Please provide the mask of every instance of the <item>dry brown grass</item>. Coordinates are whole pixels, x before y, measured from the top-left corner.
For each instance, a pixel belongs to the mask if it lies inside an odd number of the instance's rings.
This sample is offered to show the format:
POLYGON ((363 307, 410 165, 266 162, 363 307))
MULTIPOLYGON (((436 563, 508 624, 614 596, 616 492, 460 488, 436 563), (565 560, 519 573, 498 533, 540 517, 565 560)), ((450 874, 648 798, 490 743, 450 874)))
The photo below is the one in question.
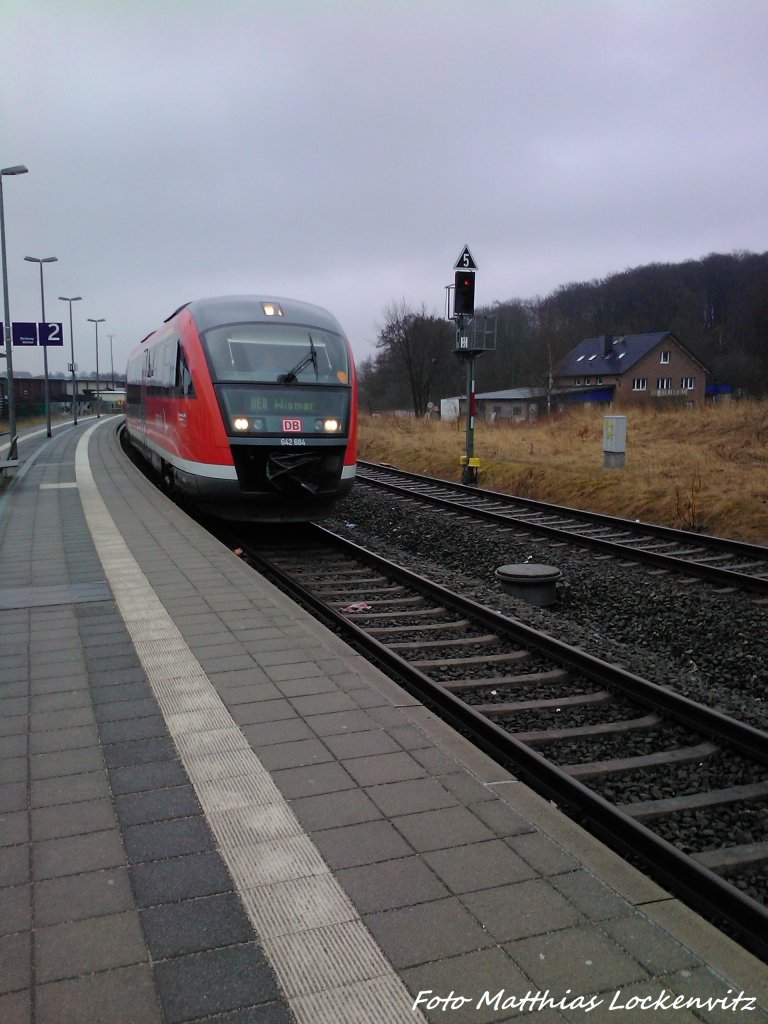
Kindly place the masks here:
MULTIPOLYGON (((604 408, 574 410, 534 424, 510 425, 477 423, 474 454, 481 459, 479 486, 570 506, 768 545, 768 402, 744 402, 664 412, 652 409, 627 409, 627 455, 624 469, 604 469, 602 447, 604 408)), ((465 424, 397 418, 361 418, 359 457, 453 480, 461 480, 459 460, 465 449, 465 424)))

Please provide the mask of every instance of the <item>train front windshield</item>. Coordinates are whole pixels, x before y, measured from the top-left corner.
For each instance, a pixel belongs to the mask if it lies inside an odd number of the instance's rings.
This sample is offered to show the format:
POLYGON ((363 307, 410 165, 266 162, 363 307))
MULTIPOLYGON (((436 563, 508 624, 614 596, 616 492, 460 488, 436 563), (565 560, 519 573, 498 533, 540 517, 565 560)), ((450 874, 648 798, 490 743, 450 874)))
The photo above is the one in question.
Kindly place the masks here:
POLYGON ((350 367, 346 344, 340 335, 314 328, 255 323, 217 328, 205 332, 204 338, 218 394, 230 435, 257 440, 281 436, 284 444, 302 445, 298 435, 309 435, 327 444, 348 433, 351 403, 350 367))
POLYGON ((346 345, 339 335, 318 328, 258 323, 250 323, 215 328, 205 332, 204 339, 215 380, 219 382, 239 382, 325 384, 348 385, 350 381, 350 369, 346 345))

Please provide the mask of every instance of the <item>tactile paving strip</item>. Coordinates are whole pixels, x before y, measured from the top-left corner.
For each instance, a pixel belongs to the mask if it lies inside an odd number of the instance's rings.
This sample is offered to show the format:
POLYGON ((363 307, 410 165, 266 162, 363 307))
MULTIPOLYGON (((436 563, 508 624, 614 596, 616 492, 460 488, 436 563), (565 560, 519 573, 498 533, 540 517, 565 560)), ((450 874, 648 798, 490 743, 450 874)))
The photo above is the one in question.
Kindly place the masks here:
POLYGON ((364 1020, 373 1024, 411 1024, 424 1018, 412 1009, 412 998, 377 945, 225 707, 119 533, 97 489, 86 450, 95 425, 82 436, 76 452, 76 474, 87 522, 111 589, 185 767, 251 919, 299 1024, 355 1024, 364 1020))

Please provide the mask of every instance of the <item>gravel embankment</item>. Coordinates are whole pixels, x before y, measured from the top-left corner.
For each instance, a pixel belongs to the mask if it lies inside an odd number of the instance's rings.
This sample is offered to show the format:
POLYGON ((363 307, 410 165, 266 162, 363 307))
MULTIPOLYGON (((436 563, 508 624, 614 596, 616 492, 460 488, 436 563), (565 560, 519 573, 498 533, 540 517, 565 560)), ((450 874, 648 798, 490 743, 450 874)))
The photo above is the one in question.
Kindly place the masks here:
POLYGON ((595 655, 622 665, 626 669, 762 729, 768 729, 768 602, 740 592, 721 592, 706 583, 657 571, 650 573, 644 567, 531 536, 520 537, 514 529, 503 532, 400 501, 360 485, 337 508, 326 525, 350 539, 478 601, 595 655), (563 573, 556 606, 537 608, 508 595, 493 577, 497 566, 529 561, 557 566, 563 573))

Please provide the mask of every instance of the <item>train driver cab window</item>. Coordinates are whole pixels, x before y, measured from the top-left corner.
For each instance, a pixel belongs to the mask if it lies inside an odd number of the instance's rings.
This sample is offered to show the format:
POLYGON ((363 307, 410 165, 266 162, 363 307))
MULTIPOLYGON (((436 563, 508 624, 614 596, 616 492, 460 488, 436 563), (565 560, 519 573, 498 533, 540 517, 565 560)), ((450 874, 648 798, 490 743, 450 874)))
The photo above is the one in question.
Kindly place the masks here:
POLYGON ((287 325, 254 323, 233 325, 212 329, 204 333, 204 339, 215 377, 219 381, 274 383, 289 385, 309 383, 332 384, 349 384, 349 366, 346 346, 342 338, 332 332, 317 328, 287 325))
POLYGON ((175 383, 177 394, 181 397, 195 397, 194 387, 192 377, 186 361, 186 356, 183 349, 179 343, 177 350, 176 369, 176 376, 175 383))

